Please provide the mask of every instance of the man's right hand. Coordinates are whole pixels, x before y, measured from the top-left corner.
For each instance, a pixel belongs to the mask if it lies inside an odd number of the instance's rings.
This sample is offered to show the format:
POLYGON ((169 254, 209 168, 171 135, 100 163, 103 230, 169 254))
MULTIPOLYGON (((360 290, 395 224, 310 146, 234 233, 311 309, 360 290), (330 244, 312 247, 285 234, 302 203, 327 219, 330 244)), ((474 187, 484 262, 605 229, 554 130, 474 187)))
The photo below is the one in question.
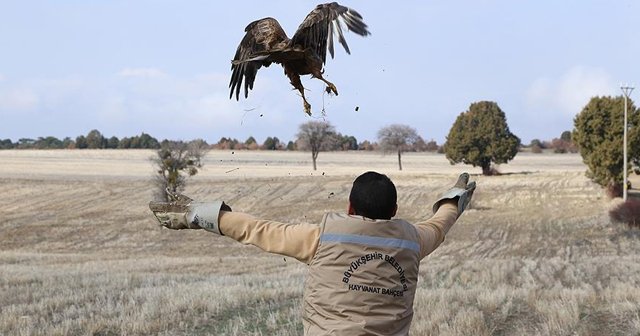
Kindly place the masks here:
POLYGON ((231 208, 222 201, 206 202, 194 202, 190 197, 177 193, 166 191, 171 201, 169 202, 161 202, 153 201, 149 203, 149 207, 159 224, 170 229, 204 229, 221 235, 218 225, 218 218, 220 210, 231 211, 231 208))
POLYGON ((167 228, 176 230, 183 229, 203 229, 198 225, 193 223, 191 219, 191 212, 190 203, 186 204, 172 202, 150 201, 149 207, 160 225, 167 228))
POLYGON ((443 202, 447 200, 455 200, 457 197, 458 209, 458 216, 461 215, 468 205, 472 197, 476 187, 475 181, 469 182, 469 174, 465 172, 460 175, 455 185, 450 189, 445 192, 436 202, 433 207, 433 212, 435 213, 443 202))

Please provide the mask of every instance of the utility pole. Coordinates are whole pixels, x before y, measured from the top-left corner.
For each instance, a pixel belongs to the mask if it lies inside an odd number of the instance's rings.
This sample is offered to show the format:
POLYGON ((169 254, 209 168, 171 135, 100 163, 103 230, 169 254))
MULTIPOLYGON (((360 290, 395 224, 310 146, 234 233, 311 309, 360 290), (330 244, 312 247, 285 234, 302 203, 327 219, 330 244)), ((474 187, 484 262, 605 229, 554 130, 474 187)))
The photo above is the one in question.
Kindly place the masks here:
POLYGON ((632 91, 633 91, 634 87, 627 85, 622 85, 621 89, 624 95, 624 119, 623 142, 623 157, 624 155, 623 162, 623 201, 626 202, 627 200, 627 186, 628 182, 627 171, 628 170, 627 163, 627 102, 632 91))

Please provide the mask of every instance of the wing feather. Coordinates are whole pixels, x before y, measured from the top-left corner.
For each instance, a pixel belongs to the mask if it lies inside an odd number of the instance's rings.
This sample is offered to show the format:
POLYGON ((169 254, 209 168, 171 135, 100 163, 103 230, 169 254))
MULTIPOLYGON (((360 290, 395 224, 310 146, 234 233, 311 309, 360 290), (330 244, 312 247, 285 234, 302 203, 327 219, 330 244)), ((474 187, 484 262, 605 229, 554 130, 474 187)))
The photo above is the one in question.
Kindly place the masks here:
POLYGON ((269 51, 282 42, 289 39, 277 20, 270 18, 264 18, 250 23, 245 29, 246 34, 241 41, 236 51, 231 67, 232 73, 229 84, 230 92, 230 99, 235 95, 238 101, 240 93, 244 81, 244 97, 248 98, 248 93, 253 87, 257 72, 263 65, 267 66, 271 63, 268 58, 269 51))
POLYGON ((334 53, 333 37, 334 31, 334 24, 330 24, 328 27, 328 50, 329 52, 333 59, 334 53))
POLYGON ((333 37, 336 35, 340 43, 348 54, 350 52, 342 27, 343 22, 346 26, 347 30, 362 36, 370 35, 368 27, 364 22, 362 17, 357 11, 334 2, 319 5, 307 15, 292 38, 290 44, 293 46, 298 45, 305 49, 310 47, 320 59, 325 63, 327 49, 333 59, 334 55, 334 48, 333 37))

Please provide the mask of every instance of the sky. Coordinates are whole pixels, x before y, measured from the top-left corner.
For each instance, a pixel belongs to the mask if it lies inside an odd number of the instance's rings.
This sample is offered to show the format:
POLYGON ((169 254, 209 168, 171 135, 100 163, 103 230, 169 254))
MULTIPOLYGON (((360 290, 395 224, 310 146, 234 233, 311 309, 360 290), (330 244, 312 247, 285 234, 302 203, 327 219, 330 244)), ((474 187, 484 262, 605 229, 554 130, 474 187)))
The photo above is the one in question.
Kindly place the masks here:
POLYGON ((393 123, 413 126, 424 139, 443 143, 456 117, 476 101, 495 101, 505 113, 510 130, 527 145, 532 139, 550 140, 573 128, 573 119, 593 96, 621 95, 620 84, 640 84, 640 0, 566 0, 502 0, 344 1, 340 3, 359 11, 372 34, 364 38, 348 32, 346 36, 352 55, 338 47, 335 58, 326 61, 324 77, 338 86, 339 96, 327 96, 324 83, 305 75, 303 82, 314 115, 310 117, 303 112, 301 99, 277 64, 260 70, 248 99, 229 100, 230 62, 249 22, 268 16, 276 18, 290 37, 317 2, 296 0, 248 1, 168 0, 0 0, 0 139, 38 138, 42 136, 75 137, 96 128, 105 136, 133 136, 145 132, 159 139, 188 140, 200 138, 214 144, 223 136, 245 141, 251 135, 260 142, 273 135, 284 141, 294 140, 300 125, 311 120, 328 120, 341 134, 354 136, 359 140, 375 141, 378 130, 393 123))

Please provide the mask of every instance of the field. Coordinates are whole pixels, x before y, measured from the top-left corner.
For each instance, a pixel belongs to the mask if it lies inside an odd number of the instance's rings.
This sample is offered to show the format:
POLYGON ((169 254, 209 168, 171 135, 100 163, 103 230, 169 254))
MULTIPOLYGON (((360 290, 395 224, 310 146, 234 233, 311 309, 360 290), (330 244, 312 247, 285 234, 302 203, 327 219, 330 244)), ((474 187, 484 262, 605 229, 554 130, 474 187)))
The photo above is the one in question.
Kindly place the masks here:
MULTIPOLYGON (((471 206, 450 232, 442 246, 422 262, 411 335, 640 335, 640 232, 610 222, 606 212, 613 202, 584 176, 585 167, 577 154, 566 155, 521 153, 510 164, 499 167, 502 176, 486 177, 477 175, 481 169, 460 165, 452 166, 439 154, 404 154, 402 173, 397 170, 396 156, 373 153, 319 153, 317 172, 311 170, 310 153, 212 151, 207 155, 203 171, 191 179, 185 193, 199 200, 223 199, 237 211, 248 212, 264 218, 293 223, 318 223, 325 211, 344 211, 352 180, 361 173, 372 169, 389 175, 396 184, 399 196, 399 217, 414 221, 431 215, 431 205, 438 194, 451 186, 460 172, 468 170, 479 185, 471 206)), ((173 231, 156 227, 147 206, 153 192, 151 151, 138 150, 0 151, 0 185, 5 194, 0 199, 0 335, 301 335, 301 302, 306 266, 294 260, 274 255, 201 231, 173 231)))

